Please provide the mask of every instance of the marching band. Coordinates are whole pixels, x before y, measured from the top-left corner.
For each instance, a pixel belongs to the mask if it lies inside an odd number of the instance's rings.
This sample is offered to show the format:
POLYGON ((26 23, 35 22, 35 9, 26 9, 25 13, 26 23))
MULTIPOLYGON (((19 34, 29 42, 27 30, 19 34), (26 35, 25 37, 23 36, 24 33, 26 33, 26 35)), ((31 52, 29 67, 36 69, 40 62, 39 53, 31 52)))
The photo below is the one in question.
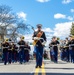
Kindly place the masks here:
MULTIPOLYGON (((8 39, 4 39, 6 40, 2 43, 2 48, 3 52, 2 59, 4 63, 5 66, 7 63, 9 64, 13 63, 18 62, 21 64, 29 61, 30 56, 29 54, 31 49, 29 44, 27 43, 29 42, 24 41, 24 38, 26 38, 22 36, 21 38, 20 36, 20 40, 16 45, 13 41, 9 42, 8 43, 8 39)), ((63 61, 74 63, 74 36, 72 35, 68 37, 70 38, 69 39, 67 38, 64 40, 58 41, 57 37, 54 36, 49 44, 50 54, 50 58, 52 62, 57 63, 58 63, 58 54, 60 49, 60 59, 63 61)), ((44 56, 45 59, 47 55, 45 54, 47 54, 45 50, 44 52, 44 48, 47 40, 46 37, 45 32, 42 31, 41 28, 42 30, 42 26, 43 25, 39 24, 37 26, 37 30, 36 32, 33 28, 34 32, 32 38, 32 40, 34 40, 33 44, 34 46, 34 51, 36 58, 36 66, 34 67, 39 68, 37 67, 41 68, 43 59, 43 52, 45 53, 44 56)))
POLYGON ((29 61, 29 57, 30 47, 27 42, 24 41, 24 37, 21 37, 19 42, 16 44, 12 41, 10 42, 8 42, 8 39, 5 39, 5 42, 2 43, 2 47, 3 53, 2 59, 4 63, 5 66, 8 62, 8 64, 14 63, 18 61, 19 61, 20 64, 24 63, 29 61), (17 46, 18 45, 20 46, 17 46))

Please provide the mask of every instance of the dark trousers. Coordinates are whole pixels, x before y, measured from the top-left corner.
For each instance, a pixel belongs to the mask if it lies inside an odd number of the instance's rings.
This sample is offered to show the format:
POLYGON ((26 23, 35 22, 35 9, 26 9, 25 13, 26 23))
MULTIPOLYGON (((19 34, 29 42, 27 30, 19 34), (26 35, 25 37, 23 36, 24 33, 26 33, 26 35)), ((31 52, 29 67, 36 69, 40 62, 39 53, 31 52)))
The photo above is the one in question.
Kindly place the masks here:
POLYGON ((24 49, 21 49, 19 52, 19 60, 21 64, 24 60, 25 62, 25 58, 24 49))
POLYGON ((62 50, 61 53, 61 60, 64 60, 64 62, 66 57, 67 59, 67 55, 65 50, 62 50))
POLYGON ((42 66, 43 53, 43 46, 35 46, 36 52, 36 66, 42 66))
POLYGON ((11 63, 12 59, 12 51, 10 49, 8 52, 8 62, 11 63))
POLYGON ((66 50, 66 59, 67 57, 66 61, 69 62, 69 50, 66 50))
POLYGON ((50 55, 51 61, 54 61, 54 50, 50 50, 50 55))
POLYGON ((60 56, 62 61, 64 58, 63 56, 64 56, 63 53, 64 55, 64 51, 61 51, 60 56))
POLYGON ((12 51, 12 62, 17 62, 18 58, 18 54, 17 51, 12 51))
POLYGON ((74 64, 74 50, 69 50, 70 54, 69 53, 70 61, 71 62, 73 62, 74 64))
POLYGON ((29 60, 29 51, 27 50, 25 50, 25 61, 28 62, 29 60))
POLYGON ((4 51, 3 54, 3 59, 5 66, 8 60, 8 51, 4 51))
POLYGON ((58 60, 58 50, 54 50, 54 62, 57 62, 58 60))

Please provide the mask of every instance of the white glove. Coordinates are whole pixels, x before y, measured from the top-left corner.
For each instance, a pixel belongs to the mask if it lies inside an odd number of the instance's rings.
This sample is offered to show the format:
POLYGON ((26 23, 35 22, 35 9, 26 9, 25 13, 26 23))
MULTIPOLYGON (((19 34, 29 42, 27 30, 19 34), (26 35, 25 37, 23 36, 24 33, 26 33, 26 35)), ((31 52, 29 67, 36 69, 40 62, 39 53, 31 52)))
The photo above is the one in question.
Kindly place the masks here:
POLYGON ((45 41, 41 44, 44 45, 46 44, 46 41, 45 41))
POLYGON ((39 38, 38 37, 34 37, 34 40, 39 40, 39 38))

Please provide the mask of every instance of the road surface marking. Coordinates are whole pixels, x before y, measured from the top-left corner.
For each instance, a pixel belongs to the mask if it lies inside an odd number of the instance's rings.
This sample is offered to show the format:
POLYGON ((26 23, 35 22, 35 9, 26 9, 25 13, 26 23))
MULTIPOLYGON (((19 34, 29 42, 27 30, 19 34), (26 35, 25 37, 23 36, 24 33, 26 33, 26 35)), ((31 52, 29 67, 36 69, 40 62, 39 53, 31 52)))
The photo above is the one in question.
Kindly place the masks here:
POLYGON ((42 65, 42 75, 47 75, 45 73, 44 62, 42 65))
POLYGON ((42 68, 40 69, 41 68, 36 68, 35 70, 35 74, 33 75, 38 75, 41 70, 41 74, 43 75, 46 75, 44 65, 44 63, 42 63, 42 68))
POLYGON ((38 75, 40 69, 38 68, 35 69, 35 74, 33 75, 38 75))

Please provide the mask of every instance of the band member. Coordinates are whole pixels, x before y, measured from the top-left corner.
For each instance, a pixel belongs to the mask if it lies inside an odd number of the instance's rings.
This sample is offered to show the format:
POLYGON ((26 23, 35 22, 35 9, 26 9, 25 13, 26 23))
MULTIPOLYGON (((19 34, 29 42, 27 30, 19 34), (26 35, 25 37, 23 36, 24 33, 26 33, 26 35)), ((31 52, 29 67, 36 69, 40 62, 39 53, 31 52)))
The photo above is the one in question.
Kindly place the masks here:
POLYGON ((41 68, 42 64, 43 52, 43 50, 46 39, 45 33, 41 30, 42 26, 41 24, 38 24, 37 27, 38 28, 37 31, 34 32, 33 37, 34 43, 33 41, 34 48, 36 52, 36 68, 39 68, 37 67, 41 68))
POLYGON ((2 43, 3 53, 3 57, 4 65, 6 65, 8 60, 8 48, 9 46, 8 39, 5 39, 5 42, 2 43))
POLYGON ((56 64, 58 60, 58 45, 59 43, 56 37, 54 36, 52 39, 52 43, 51 41, 50 45, 52 48, 52 49, 51 52, 52 50, 53 60, 56 64))
POLYGON ((12 58, 12 47, 11 43, 9 43, 8 54, 8 63, 11 64, 12 58))
POLYGON ((65 45, 66 45, 65 49, 66 53, 65 56, 66 54, 66 61, 69 62, 69 48, 68 44, 69 42, 68 38, 66 38, 65 45))
POLYGON ((65 48, 66 42, 65 44, 66 41, 65 40, 61 40, 60 43, 60 51, 61 49, 60 56, 62 61, 65 61, 66 57, 66 52, 65 48))
POLYGON ((25 50, 25 61, 28 62, 30 57, 29 58, 30 46, 28 44, 27 42, 24 48, 25 50))
POLYGON ((18 46, 17 48, 16 43, 15 45, 13 41, 12 44, 12 60, 13 64, 15 62, 17 62, 18 58, 18 46))
POLYGON ((70 57, 70 59, 71 57, 70 62, 74 63, 74 36, 71 35, 70 38, 70 40, 68 44, 69 46, 70 57))
POLYGON ((25 57, 24 50, 25 40, 24 42, 24 37, 20 37, 20 41, 18 42, 19 46, 19 51, 20 49, 19 54, 19 59, 21 65, 24 60, 25 63, 25 57))
POLYGON ((47 51, 44 51, 44 59, 48 59, 48 56, 47 51))
POLYGON ((51 61, 54 61, 54 53, 53 46, 51 44, 53 41, 52 39, 50 44, 49 43, 50 53, 50 57, 51 61))

